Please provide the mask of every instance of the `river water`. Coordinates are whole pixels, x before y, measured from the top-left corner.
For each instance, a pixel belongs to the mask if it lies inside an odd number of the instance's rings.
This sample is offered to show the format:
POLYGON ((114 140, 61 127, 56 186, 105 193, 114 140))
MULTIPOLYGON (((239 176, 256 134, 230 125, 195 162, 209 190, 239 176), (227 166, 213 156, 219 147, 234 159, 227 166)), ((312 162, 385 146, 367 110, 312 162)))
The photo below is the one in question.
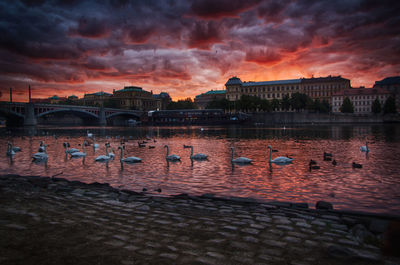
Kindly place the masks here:
POLYGON ((212 193, 218 196, 226 196, 249 197, 264 201, 308 202, 312 208, 318 200, 325 200, 333 203, 335 208, 399 215, 400 209, 400 125, 384 125, 380 125, 288 127, 284 128, 231 126, 227 127, 140 127, 126 128, 116 127, 99 128, 67 127, 63 128, 45 127, 34 129, 0 129, 0 174, 10 174, 52 176, 58 174, 59 177, 86 182, 106 182, 115 187, 137 191, 146 188, 149 193, 168 195, 187 193, 193 195, 212 193), (95 150, 90 146, 86 147, 86 159, 72 159, 65 155, 64 142, 69 142, 71 147, 82 149, 83 140, 94 141, 87 137, 87 130, 93 133, 100 148, 95 150), (284 165, 268 164, 268 144, 277 150, 272 156, 288 156, 294 158, 293 164, 284 165), (125 164, 121 167, 118 146, 125 137, 125 156, 136 156, 142 158, 143 162, 138 164, 125 164), (48 145, 47 150, 49 157, 47 163, 33 163, 31 157, 38 149, 41 140, 48 145), (116 155, 115 159, 107 163, 94 162, 95 157, 104 154, 106 141, 110 143, 116 155), (235 147, 236 156, 243 156, 253 159, 252 165, 231 165, 231 147, 235 147), (190 149, 184 149, 182 145, 193 145, 195 153, 204 153, 210 157, 207 161, 190 161, 190 149), (11 160, 6 155, 7 141, 11 141, 14 145, 22 148, 22 152, 17 152, 11 160), (165 158, 166 152, 164 145, 169 145, 170 153, 181 155, 181 162, 167 162, 165 158), (331 152, 338 165, 323 160, 323 152, 331 152), (360 151, 360 147, 367 141, 371 151, 367 154, 360 151), (309 170, 309 159, 315 160, 320 169, 309 170), (362 164, 362 168, 352 168, 352 162, 362 164), (138 147, 138 141, 147 141, 144 147, 138 147))

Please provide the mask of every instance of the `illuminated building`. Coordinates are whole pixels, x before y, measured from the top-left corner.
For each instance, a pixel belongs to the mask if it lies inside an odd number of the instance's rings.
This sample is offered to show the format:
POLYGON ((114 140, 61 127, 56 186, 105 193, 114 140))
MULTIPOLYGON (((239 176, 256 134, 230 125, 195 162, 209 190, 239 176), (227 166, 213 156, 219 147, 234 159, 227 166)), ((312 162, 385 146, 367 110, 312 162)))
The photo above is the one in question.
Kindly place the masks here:
POLYGON ((220 100, 225 98, 226 96, 226 91, 224 90, 212 90, 207 92, 196 96, 194 100, 195 104, 200 108, 198 109, 205 109, 210 102, 214 100, 220 100))
POLYGON ((140 87, 132 86, 128 86, 121 89, 113 92, 112 99, 116 104, 119 108, 123 109, 144 110, 144 111, 161 109, 161 100, 153 97, 153 93, 144 90, 140 87))

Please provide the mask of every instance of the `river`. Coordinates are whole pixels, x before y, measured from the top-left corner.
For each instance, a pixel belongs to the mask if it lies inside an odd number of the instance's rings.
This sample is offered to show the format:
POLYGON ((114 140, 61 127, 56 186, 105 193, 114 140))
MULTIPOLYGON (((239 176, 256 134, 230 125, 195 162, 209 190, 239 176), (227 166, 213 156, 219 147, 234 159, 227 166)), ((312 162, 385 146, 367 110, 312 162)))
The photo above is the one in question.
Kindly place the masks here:
POLYGON ((58 174, 59 177, 86 182, 106 182, 115 187, 137 191, 146 188, 148 193, 167 195, 186 193, 193 195, 211 193, 220 196, 248 197, 263 201, 275 201, 308 202, 312 208, 318 200, 330 201, 338 209, 355 210, 367 212, 393 214, 398 215, 400 211, 400 169, 398 160, 400 156, 400 124, 376 125, 346 125, 290 127, 246 127, 240 126, 214 127, 108 127, 104 128, 92 127, 42 127, 35 129, 18 128, 14 129, 0 128, 0 174, 10 174, 52 176, 58 174), (64 142, 69 142, 71 147, 81 149, 84 139, 92 143, 94 138, 87 138, 87 129, 95 136, 100 148, 94 150, 92 145, 86 147, 87 158, 75 159, 65 155, 64 142), (268 144, 277 150, 271 156, 288 156, 294 158, 293 163, 286 165, 277 165, 268 163, 268 144), (121 167, 118 146, 125 137, 125 156, 136 156, 142 158, 143 162, 136 164, 125 164, 121 167), (46 163, 33 163, 31 157, 37 150, 41 140, 48 145, 47 150, 49 157, 46 163), (95 162, 94 158, 105 153, 105 145, 108 141, 116 154, 116 158, 108 163, 95 162), (254 160, 251 165, 231 165, 231 147, 235 147, 236 156, 244 156, 254 160), (190 149, 183 148, 184 145, 193 145, 195 153, 203 153, 209 156, 208 161, 190 161, 190 149), (167 162, 165 145, 169 146, 171 153, 181 156, 181 162, 167 162), (8 140, 21 149, 10 159, 6 154, 8 140), (323 152, 330 152, 337 164, 323 160, 323 152), (311 159, 315 160, 320 169, 309 170, 309 163, 311 159), (371 151, 367 153, 360 151, 360 147, 367 141, 371 151), (363 168, 352 168, 352 162, 360 163, 363 168), (146 141, 145 147, 139 147, 138 142, 146 141))

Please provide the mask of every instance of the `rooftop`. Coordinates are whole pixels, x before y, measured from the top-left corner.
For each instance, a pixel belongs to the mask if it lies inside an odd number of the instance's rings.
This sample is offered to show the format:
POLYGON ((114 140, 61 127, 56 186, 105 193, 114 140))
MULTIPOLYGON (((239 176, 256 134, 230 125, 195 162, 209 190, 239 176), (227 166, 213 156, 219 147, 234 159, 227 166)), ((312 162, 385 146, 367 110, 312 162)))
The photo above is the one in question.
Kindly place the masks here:
POLYGON ((103 96, 112 96, 112 94, 101 91, 102 92, 97 92, 89 94, 84 94, 86 95, 90 95, 101 96, 105 95, 103 96))
POLYGON ((396 76, 392 77, 388 77, 383 79, 384 80, 377 81, 376 80, 375 85, 385 85, 400 84, 400 76, 396 76))
POLYGON ((333 76, 321 77, 313 78, 315 77, 309 78, 303 78, 301 79, 302 83, 311 83, 324 82, 341 81, 351 81, 348 79, 344 78, 339 75, 340 76, 333 76))
POLYGON ((123 88, 123 89, 115 91, 118 92, 131 92, 135 91, 136 92, 140 92, 144 90, 140 87, 132 86, 127 86, 123 88))
POLYGON ((245 82, 241 85, 246 86, 252 86, 269 85, 276 85, 293 84, 297 84, 301 83, 301 79, 290 79, 288 80, 282 80, 268 81, 252 82, 254 81, 245 82))
POLYGON ((355 88, 345 89, 333 94, 333 96, 354 95, 366 95, 389 94, 391 93, 387 90, 382 88, 367 88, 361 87, 359 88, 355 88))

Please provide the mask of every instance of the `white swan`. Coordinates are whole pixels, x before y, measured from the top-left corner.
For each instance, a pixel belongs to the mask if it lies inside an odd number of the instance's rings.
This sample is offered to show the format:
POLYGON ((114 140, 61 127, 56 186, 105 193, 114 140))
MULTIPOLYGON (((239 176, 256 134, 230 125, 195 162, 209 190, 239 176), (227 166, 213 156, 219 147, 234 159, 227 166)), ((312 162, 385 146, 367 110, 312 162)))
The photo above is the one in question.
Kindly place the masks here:
POLYGON ((180 160, 180 156, 174 154, 170 155, 169 154, 169 147, 170 146, 166 145, 163 147, 168 149, 167 150, 166 159, 170 161, 178 161, 180 160))
POLYGON ((89 133, 89 130, 87 130, 87 137, 89 138, 93 137, 93 133, 89 133))
POLYGON ((231 162, 234 163, 244 164, 248 164, 252 162, 252 159, 250 159, 246 157, 239 157, 235 159, 234 158, 235 148, 233 147, 231 147, 232 151, 232 158, 231 162))
POLYGON ((93 137, 93 150, 96 151, 94 150, 99 148, 99 144, 96 143, 96 137, 93 137))
POLYGON ((269 158, 269 163, 284 164, 291 163, 293 160, 293 158, 283 157, 285 156, 276 157, 276 158, 272 160, 272 146, 269 145, 268 148, 270 149, 269 158))
POLYGON ((123 158, 123 153, 124 148, 121 146, 120 146, 117 148, 121 150, 121 155, 120 160, 122 164, 122 162, 129 163, 138 163, 142 161, 142 159, 137 157, 132 156, 130 157, 123 158))
POLYGON ((15 155, 15 151, 14 151, 11 143, 9 142, 8 141, 8 146, 6 154, 7 156, 11 156, 15 155))
POLYGON ((362 152, 369 152, 370 150, 368 147, 368 143, 367 141, 365 146, 361 146, 360 149, 362 152))
POLYGON ((102 162, 104 162, 110 160, 111 158, 112 157, 108 156, 108 147, 106 144, 106 155, 101 155, 96 158, 95 161, 102 162))
POLYGON ((190 159, 197 160, 205 160, 209 157, 206 154, 198 153, 194 155, 193 154, 193 146, 188 146, 185 148, 191 148, 191 150, 190 159))
POLYGON ((66 143, 63 143, 65 149, 65 153, 68 154, 75 153, 73 152, 78 152, 81 150, 74 148, 70 148, 69 149, 70 145, 68 142, 64 142, 66 143))
POLYGON ((21 148, 16 146, 13 146, 11 143, 12 151, 16 152, 20 152, 21 150, 21 148))
MULTIPOLYGON (((46 149, 46 145, 44 145, 40 147, 43 147, 43 151, 40 151, 34 154, 33 153, 32 159, 33 157, 33 161, 38 161, 47 160, 48 158, 47 150, 46 149)), ((43 143, 42 141, 41 144, 43 143)))
POLYGON ((111 148, 111 150, 107 155, 111 157, 112 159, 116 156, 115 155, 113 151, 113 148, 111 148))
POLYGON ((86 145, 86 141, 85 140, 82 146, 82 150, 84 151, 80 152, 79 149, 77 152, 69 153, 71 156, 71 157, 75 158, 82 157, 86 157, 85 146, 86 145))

